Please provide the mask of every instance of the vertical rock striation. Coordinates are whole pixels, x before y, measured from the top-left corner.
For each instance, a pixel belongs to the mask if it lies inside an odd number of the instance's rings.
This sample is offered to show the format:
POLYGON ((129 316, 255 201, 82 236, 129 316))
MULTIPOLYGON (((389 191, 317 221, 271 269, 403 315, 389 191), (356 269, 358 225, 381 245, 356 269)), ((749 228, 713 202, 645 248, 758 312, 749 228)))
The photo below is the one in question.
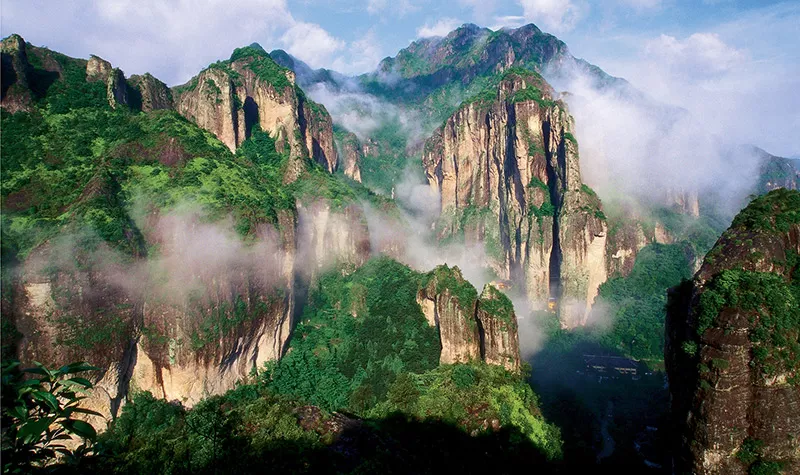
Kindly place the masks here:
POLYGON ((502 278, 522 283, 531 302, 542 304, 552 297, 560 300, 562 324, 572 326, 584 324, 598 287, 607 277, 605 244, 607 228, 599 199, 581 180, 577 144, 572 133, 574 125, 564 103, 554 99, 554 92, 539 75, 525 70, 513 69, 505 73, 497 88, 485 91, 461 106, 425 144, 423 162, 429 184, 440 194, 442 214, 437 227, 440 238, 462 238, 468 243, 480 242, 485 246, 490 266, 502 278))
POLYGON ((131 88, 130 95, 135 96, 135 102, 142 111, 147 112, 154 110, 169 109, 174 109, 171 90, 163 82, 146 72, 144 75, 133 75, 127 80, 131 88))
POLYGON ((428 282, 418 291, 417 300, 429 324, 438 327, 442 349, 440 359, 440 364, 451 364, 482 360, 489 364, 503 366, 510 371, 518 371, 520 367, 520 359, 516 316, 511 301, 493 286, 487 285, 479 297, 474 287, 464 279, 458 267, 450 268, 444 265, 438 267, 428 275, 428 282))
POLYGON ((236 50, 229 61, 214 63, 186 84, 172 89, 177 111, 215 135, 233 151, 250 136, 253 127, 258 126, 276 139, 276 145, 279 150, 288 150, 291 161, 287 171, 286 182, 293 182, 304 168, 304 159, 312 159, 331 173, 337 169, 338 163, 333 136, 332 121, 324 106, 315 103, 306 97, 295 83, 295 73, 278 65, 264 52, 255 48, 247 47, 236 50))

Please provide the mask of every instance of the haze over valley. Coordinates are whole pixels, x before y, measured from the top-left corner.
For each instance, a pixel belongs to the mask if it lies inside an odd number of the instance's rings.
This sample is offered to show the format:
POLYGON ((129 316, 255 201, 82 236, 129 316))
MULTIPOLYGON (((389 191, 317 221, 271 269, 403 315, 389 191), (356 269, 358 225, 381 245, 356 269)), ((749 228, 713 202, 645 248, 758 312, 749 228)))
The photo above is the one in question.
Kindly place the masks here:
POLYGON ((227 2, 10 3, 2 11, 1 242, 2 246, 3 471, 141 473, 361 472, 485 471, 567 473, 596 468, 632 473, 794 473, 800 469, 800 169, 798 67, 800 8, 794 3, 620 1, 460 1, 448 6, 414 0, 291 4, 277 0, 227 2))

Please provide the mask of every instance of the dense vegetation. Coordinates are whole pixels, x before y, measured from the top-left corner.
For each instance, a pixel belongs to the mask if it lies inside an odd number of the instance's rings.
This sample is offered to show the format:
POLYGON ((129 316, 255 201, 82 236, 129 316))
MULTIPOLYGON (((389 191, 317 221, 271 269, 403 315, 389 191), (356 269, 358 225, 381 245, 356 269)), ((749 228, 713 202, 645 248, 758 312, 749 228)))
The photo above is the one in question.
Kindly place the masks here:
POLYGON ((667 290, 677 285, 683 280, 691 277, 691 270, 684 246, 676 245, 651 244, 640 251, 630 274, 625 277, 612 277, 599 287, 599 300, 609 306, 596 309, 597 313, 608 311, 609 315, 597 315, 598 318, 610 319, 612 323, 609 331, 600 337, 599 342, 608 348, 633 358, 646 360, 651 364, 658 365, 663 360, 664 348, 664 327, 666 314, 667 290))
POLYGON ((301 398, 328 410, 343 410, 365 417, 383 418, 398 411, 421 419, 432 418, 458 426, 468 431, 485 430, 485 421, 495 419, 503 426, 514 427, 552 459, 560 454, 558 431, 539 417, 535 395, 518 377, 500 368, 480 364, 472 365, 439 366, 439 339, 435 328, 429 326, 416 301, 417 290, 435 277, 439 288, 474 303, 478 295, 470 284, 444 278, 452 273, 443 267, 428 275, 420 274, 388 258, 375 258, 345 277, 338 270, 325 274, 311 293, 303 321, 299 323, 286 356, 261 375, 268 387, 277 393, 301 398))

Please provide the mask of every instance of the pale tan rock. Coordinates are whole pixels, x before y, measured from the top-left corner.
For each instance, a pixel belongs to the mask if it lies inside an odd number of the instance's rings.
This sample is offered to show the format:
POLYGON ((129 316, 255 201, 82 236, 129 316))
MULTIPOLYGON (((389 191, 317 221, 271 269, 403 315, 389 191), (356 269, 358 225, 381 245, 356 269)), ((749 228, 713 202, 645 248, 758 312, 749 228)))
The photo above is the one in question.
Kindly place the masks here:
POLYGON ((524 76, 513 74, 501 82, 494 98, 462 105, 426 143, 423 152, 423 163, 429 185, 441 196, 440 239, 463 231, 466 243, 482 243, 486 248, 489 266, 500 278, 513 280, 524 288, 530 303, 541 308, 550 296, 581 303, 577 306, 565 307, 563 318, 572 322, 585 322, 598 287, 607 277, 605 243, 607 230, 599 199, 582 191, 577 145, 573 136, 573 121, 564 104, 553 99, 554 93, 544 80, 532 73, 524 76), (525 91, 524 101, 517 98, 520 91, 525 91), (551 275, 551 269, 559 269, 558 275, 551 275))

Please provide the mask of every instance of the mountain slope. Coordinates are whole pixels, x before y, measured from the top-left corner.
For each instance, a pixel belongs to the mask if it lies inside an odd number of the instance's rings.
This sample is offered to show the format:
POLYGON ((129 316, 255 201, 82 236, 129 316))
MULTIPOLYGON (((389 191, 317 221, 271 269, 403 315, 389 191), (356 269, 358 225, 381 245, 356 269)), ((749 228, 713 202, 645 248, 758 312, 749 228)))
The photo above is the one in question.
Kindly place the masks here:
POLYGON ((542 307, 549 297, 561 302, 562 323, 569 327, 584 324, 598 287, 606 279, 605 242, 607 228, 599 199, 581 180, 577 143, 572 133, 574 125, 564 103, 556 98, 553 90, 537 73, 513 67, 503 74, 499 83, 466 102, 425 144, 423 163, 429 184, 441 198, 441 215, 437 222, 438 238, 462 240, 465 244, 482 243, 487 251, 487 263, 500 278, 509 279, 521 286, 529 301, 542 307))
POLYGON ((678 470, 702 474, 793 473, 800 469, 800 281, 800 192, 778 189, 754 200, 739 214, 708 255, 694 279, 674 289, 668 311, 665 354, 672 398, 673 419, 676 428, 675 463, 678 470))

